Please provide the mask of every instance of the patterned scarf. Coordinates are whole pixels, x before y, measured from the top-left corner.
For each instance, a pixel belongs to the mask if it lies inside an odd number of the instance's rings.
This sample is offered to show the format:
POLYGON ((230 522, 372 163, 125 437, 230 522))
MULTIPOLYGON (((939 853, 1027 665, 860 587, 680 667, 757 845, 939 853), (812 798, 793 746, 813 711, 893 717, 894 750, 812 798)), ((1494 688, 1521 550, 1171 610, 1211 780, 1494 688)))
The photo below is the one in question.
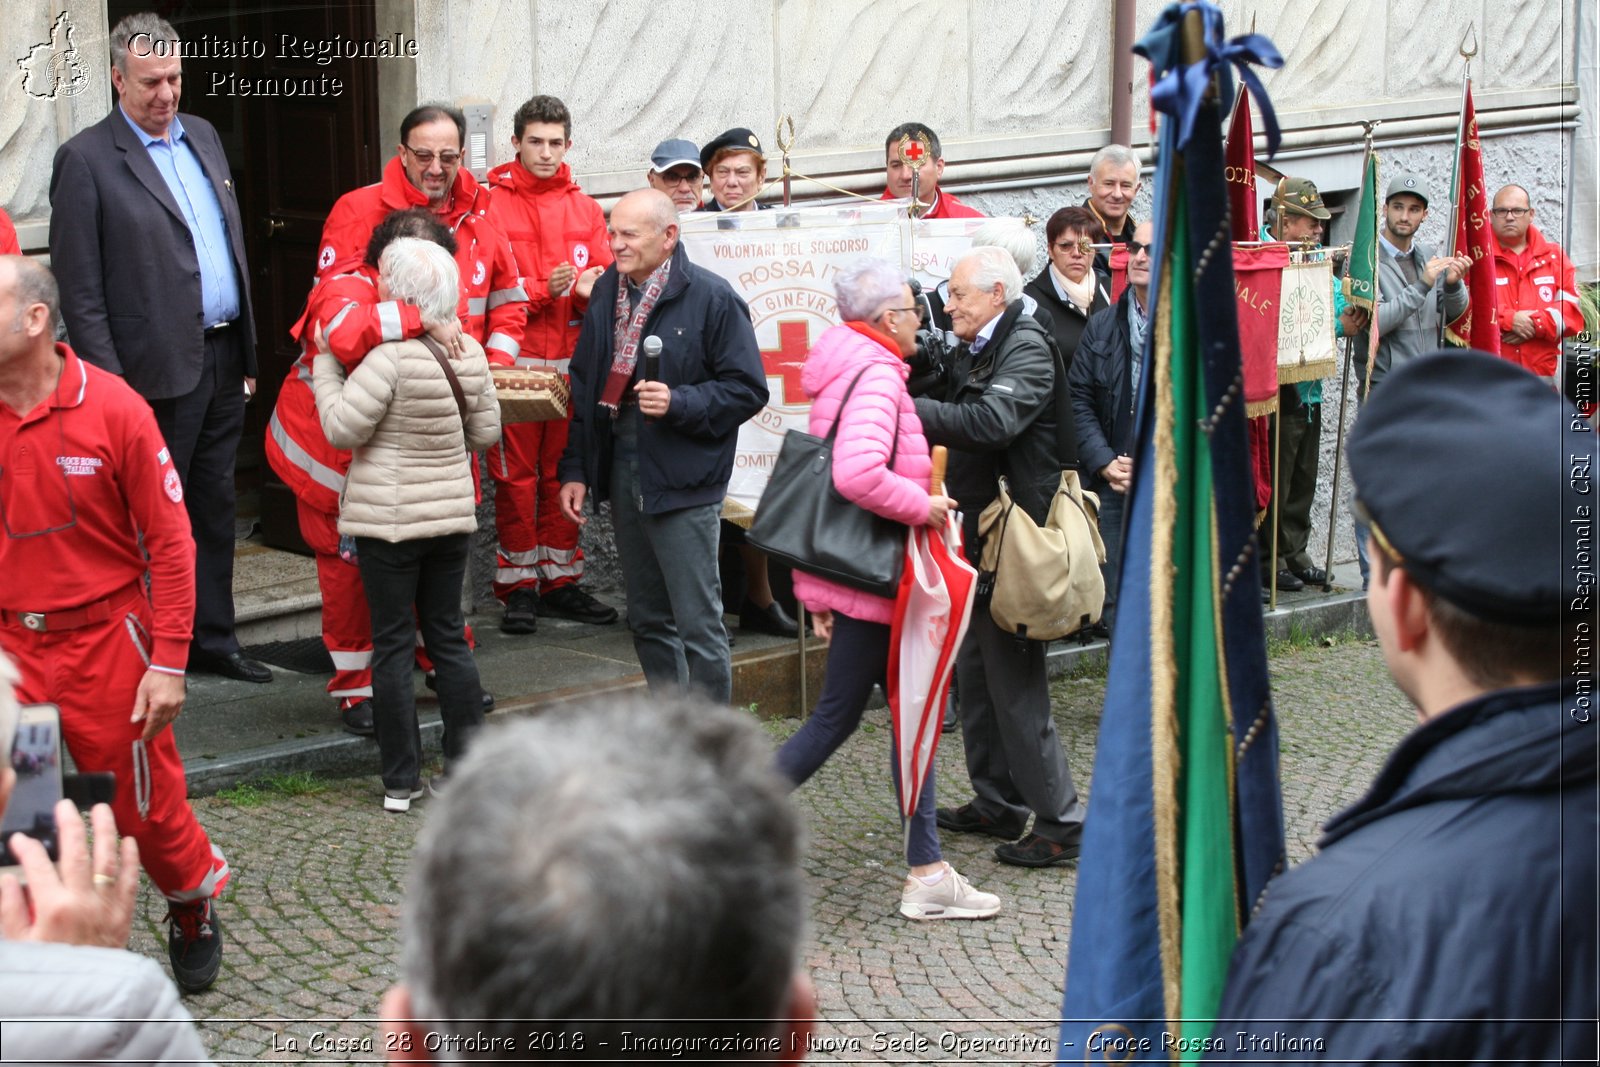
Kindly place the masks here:
POLYGON ((663 291, 669 277, 672 259, 668 257, 648 278, 640 301, 630 316, 627 278, 619 274, 615 315, 613 361, 602 392, 600 403, 614 415, 618 412, 625 391, 633 377, 643 328, 663 291))

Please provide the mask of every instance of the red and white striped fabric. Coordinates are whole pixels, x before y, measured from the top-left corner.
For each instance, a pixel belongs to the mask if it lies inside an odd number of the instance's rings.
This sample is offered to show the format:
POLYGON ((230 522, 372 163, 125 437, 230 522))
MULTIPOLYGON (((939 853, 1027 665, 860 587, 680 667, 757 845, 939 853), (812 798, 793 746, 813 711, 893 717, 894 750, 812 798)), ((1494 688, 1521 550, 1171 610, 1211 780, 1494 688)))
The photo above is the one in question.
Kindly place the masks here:
POLYGON ((957 654, 968 628, 978 575, 963 555, 960 524, 953 512, 942 531, 916 525, 908 530, 906 559, 891 624, 891 651, 888 669, 888 697, 896 739, 901 783, 900 803, 907 825, 932 767, 939 740, 942 714, 957 654))

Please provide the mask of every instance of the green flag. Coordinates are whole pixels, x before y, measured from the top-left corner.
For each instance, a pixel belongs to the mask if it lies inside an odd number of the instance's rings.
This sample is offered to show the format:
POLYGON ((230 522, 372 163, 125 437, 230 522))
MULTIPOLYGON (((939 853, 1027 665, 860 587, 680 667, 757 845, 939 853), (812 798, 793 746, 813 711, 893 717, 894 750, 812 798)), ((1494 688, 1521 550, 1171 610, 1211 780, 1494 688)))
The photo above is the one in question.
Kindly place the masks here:
POLYGON ((1343 280, 1345 300, 1369 312, 1375 311, 1377 300, 1379 199, 1378 201, 1378 158, 1376 153, 1368 151, 1357 211, 1357 221, 1351 251, 1347 276, 1343 280))

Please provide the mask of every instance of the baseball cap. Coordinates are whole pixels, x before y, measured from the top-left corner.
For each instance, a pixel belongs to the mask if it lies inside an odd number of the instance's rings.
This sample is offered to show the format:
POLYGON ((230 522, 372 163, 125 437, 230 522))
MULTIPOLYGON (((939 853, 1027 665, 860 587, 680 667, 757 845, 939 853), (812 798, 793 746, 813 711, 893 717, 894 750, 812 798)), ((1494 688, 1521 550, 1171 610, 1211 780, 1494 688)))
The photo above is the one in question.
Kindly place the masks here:
POLYGON ((1589 519, 1597 437, 1571 403, 1520 365, 1479 352, 1453 349, 1418 357, 1393 370, 1372 394, 1350 434, 1348 456, 1358 504, 1370 516, 1376 539, 1386 542, 1418 583, 1461 609, 1487 620, 1522 625, 1552 625, 1560 620, 1562 606, 1584 599, 1592 571, 1567 565, 1589 519))
POLYGON ((660 174, 676 166, 688 164, 702 170, 699 150, 692 142, 685 139, 669 139, 663 141, 656 146, 651 155, 651 169, 655 174, 660 174))
POLYGON ((1281 211, 1286 211, 1325 221, 1332 218, 1315 184, 1307 178, 1282 177, 1274 191, 1274 200, 1281 211))
POLYGON ((1430 199, 1429 190, 1425 180, 1422 176, 1413 172, 1403 172, 1390 181, 1385 197, 1385 202, 1398 195, 1405 194, 1413 195, 1422 200, 1424 206, 1428 206, 1430 199))

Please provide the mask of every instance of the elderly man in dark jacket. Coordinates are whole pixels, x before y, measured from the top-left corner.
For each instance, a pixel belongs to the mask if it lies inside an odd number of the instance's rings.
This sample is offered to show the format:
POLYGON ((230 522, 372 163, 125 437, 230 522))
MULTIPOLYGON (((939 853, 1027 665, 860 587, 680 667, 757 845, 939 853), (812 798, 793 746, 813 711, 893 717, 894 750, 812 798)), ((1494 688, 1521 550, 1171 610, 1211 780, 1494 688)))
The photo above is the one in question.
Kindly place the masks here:
POLYGON ((1139 223, 1128 246, 1127 286, 1116 304, 1092 315, 1081 338, 1069 374, 1079 457, 1087 487, 1100 497, 1099 526, 1107 557, 1102 569, 1107 593, 1101 619, 1109 631, 1113 623, 1126 494, 1130 485, 1135 406, 1148 303, 1152 223, 1139 223))
POLYGON ((1367 403, 1350 437, 1349 459, 1358 509, 1368 518, 1373 572, 1366 603, 1389 671, 1416 708, 1419 726, 1399 744, 1364 799, 1328 823, 1317 856, 1271 882, 1235 951, 1218 1016, 1219 1059, 1469 1063, 1595 1063, 1600 996, 1595 908, 1600 887, 1597 755, 1592 688, 1592 575, 1565 565, 1591 536, 1590 475, 1597 461, 1595 436, 1572 405, 1514 364, 1476 352, 1452 351, 1397 366, 1367 403), (1496 486, 1495 507, 1483 507, 1483 486, 1496 486))
MULTIPOLYGON (((1044 326, 1023 311, 1021 276, 1011 255, 999 247, 982 247, 963 256, 952 273, 948 304, 954 333, 964 342, 916 406, 929 442, 951 448, 946 492, 961 503, 968 557, 976 563, 980 550, 976 519, 998 493, 998 476, 1006 475, 1015 503, 1042 525, 1061 474, 1063 437, 1070 443, 1070 433, 1058 434, 1058 419, 1069 418, 1059 377, 1061 360, 1044 326)), ((990 616, 987 600, 979 599, 957 661, 961 724, 975 799, 961 807, 938 809, 937 824, 952 831, 981 833, 1008 841, 995 849, 1000 861, 1037 868, 1070 862, 1078 855, 1084 812, 1051 717, 1043 643, 1019 639, 999 629, 990 616), (1033 831, 1024 836, 1030 814, 1034 816, 1033 831)))
POLYGON ((615 262, 595 283, 571 365, 573 400, 569 443, 559 465, 562 512, 582 526, 584 499, 610 500, 613 529, 626 586, 628 623, 646 680, 653 691, 695 689, 724 704, 731 698, 731 663, 716 558, 720 509, 733 468, 738 428, 765 405, 769 393, 748 309, 725 280, 692 264, 678 242, 677 213, 668 195, 649 188, 628 194, 613 208, 610 225, 615 262), (644 353, 660 342, 659 372, 651 374, 644 353))

